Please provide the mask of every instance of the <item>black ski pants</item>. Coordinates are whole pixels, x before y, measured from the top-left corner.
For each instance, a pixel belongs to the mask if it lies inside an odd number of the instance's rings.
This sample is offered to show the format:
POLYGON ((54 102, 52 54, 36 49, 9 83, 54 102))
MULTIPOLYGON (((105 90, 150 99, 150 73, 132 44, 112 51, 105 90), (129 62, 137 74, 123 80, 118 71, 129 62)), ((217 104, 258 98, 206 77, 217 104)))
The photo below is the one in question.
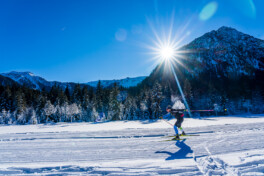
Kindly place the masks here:
POLYGON ((177 116, 176 119, 177 119, 174 125, 178 127, 179 128, 180 128, 183 121, 184 121, 184 117, 177 116))

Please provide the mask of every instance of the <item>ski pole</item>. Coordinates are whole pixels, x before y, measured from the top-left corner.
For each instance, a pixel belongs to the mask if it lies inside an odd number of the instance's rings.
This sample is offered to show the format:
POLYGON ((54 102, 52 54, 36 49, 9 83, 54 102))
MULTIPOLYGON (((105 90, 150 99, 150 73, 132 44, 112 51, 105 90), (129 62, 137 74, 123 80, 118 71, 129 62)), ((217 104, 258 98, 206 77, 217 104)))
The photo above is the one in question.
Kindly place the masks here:
POLYGON ((173 126, 172 124, 167 121, 163 119, 161 119, 170 125, 173 126))
MULTIPOLYGON (((211 112, 215 110, 213 110, 189 110, 192 112, 211 112)), ((187 111, 188 113, 188 110, 184 110, 187 111)))

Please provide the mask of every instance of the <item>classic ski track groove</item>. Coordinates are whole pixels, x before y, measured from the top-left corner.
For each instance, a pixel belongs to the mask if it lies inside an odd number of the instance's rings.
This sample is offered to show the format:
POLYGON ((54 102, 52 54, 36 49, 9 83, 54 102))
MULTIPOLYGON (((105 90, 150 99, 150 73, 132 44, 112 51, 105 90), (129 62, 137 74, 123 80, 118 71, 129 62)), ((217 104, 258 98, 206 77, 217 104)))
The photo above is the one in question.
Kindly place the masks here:
POLYGON ((208 152, 208 156, 206 157, 201 158, 198 160, 195 155, 195 153, 193 153, 193 157, 199 170, 201 171, 203 175, 208 176, 218 175, 231 176, 241 176, 241 173, 236 169, 229 165, 219 158, 212 155, 207 146, 204 146, 205 150, 208 152))

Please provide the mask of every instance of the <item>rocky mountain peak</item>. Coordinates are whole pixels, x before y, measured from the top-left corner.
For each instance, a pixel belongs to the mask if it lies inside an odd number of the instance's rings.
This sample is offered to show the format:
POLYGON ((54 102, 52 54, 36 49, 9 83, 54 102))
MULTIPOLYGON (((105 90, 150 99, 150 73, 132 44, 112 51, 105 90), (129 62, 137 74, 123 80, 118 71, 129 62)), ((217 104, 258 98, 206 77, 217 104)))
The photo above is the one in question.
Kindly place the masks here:
POLYGON ((3 74, 3 75, 15 77, 29 77, 27 76, 31 77, 35 76, 32 72, 26 71, 22 72, 14 71, 10 71, 12 72, 4 73, 3 74))
POLYGON ((223 26, 221 27, 217 30, 217 32, 222 33, 233 33, 231 32, 236 33, 242 33, 238 31, 234 28, 225 26, 223 26))
POLYGON ((196 39, 189 44, 184 46, 182 49, 192 51, 188 56, 188 60, 186 64, 192 65, 194 72, 199 72, 211 69, 217 72, 221 71, 227 74, 232 72, 232 73, 249 75, 254 74, 255 70, 264 70, 264 59, 263 61, 264 53, 264 41, 238 31, 233 28, 223 26, 217 30, 211 31, 196 39))

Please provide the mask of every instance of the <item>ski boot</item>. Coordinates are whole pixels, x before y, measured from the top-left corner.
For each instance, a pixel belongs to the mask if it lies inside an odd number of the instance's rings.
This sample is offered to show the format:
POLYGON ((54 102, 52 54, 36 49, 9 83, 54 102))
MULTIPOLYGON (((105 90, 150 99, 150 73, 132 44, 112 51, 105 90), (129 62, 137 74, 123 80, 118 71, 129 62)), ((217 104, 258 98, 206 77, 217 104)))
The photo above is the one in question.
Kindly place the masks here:
POLYGON ((183 130, 180 136, 185 136, 186 134, 183 130))
POLYGON ((180 140, 180 138, 178 134, 171 140, 180 140))

